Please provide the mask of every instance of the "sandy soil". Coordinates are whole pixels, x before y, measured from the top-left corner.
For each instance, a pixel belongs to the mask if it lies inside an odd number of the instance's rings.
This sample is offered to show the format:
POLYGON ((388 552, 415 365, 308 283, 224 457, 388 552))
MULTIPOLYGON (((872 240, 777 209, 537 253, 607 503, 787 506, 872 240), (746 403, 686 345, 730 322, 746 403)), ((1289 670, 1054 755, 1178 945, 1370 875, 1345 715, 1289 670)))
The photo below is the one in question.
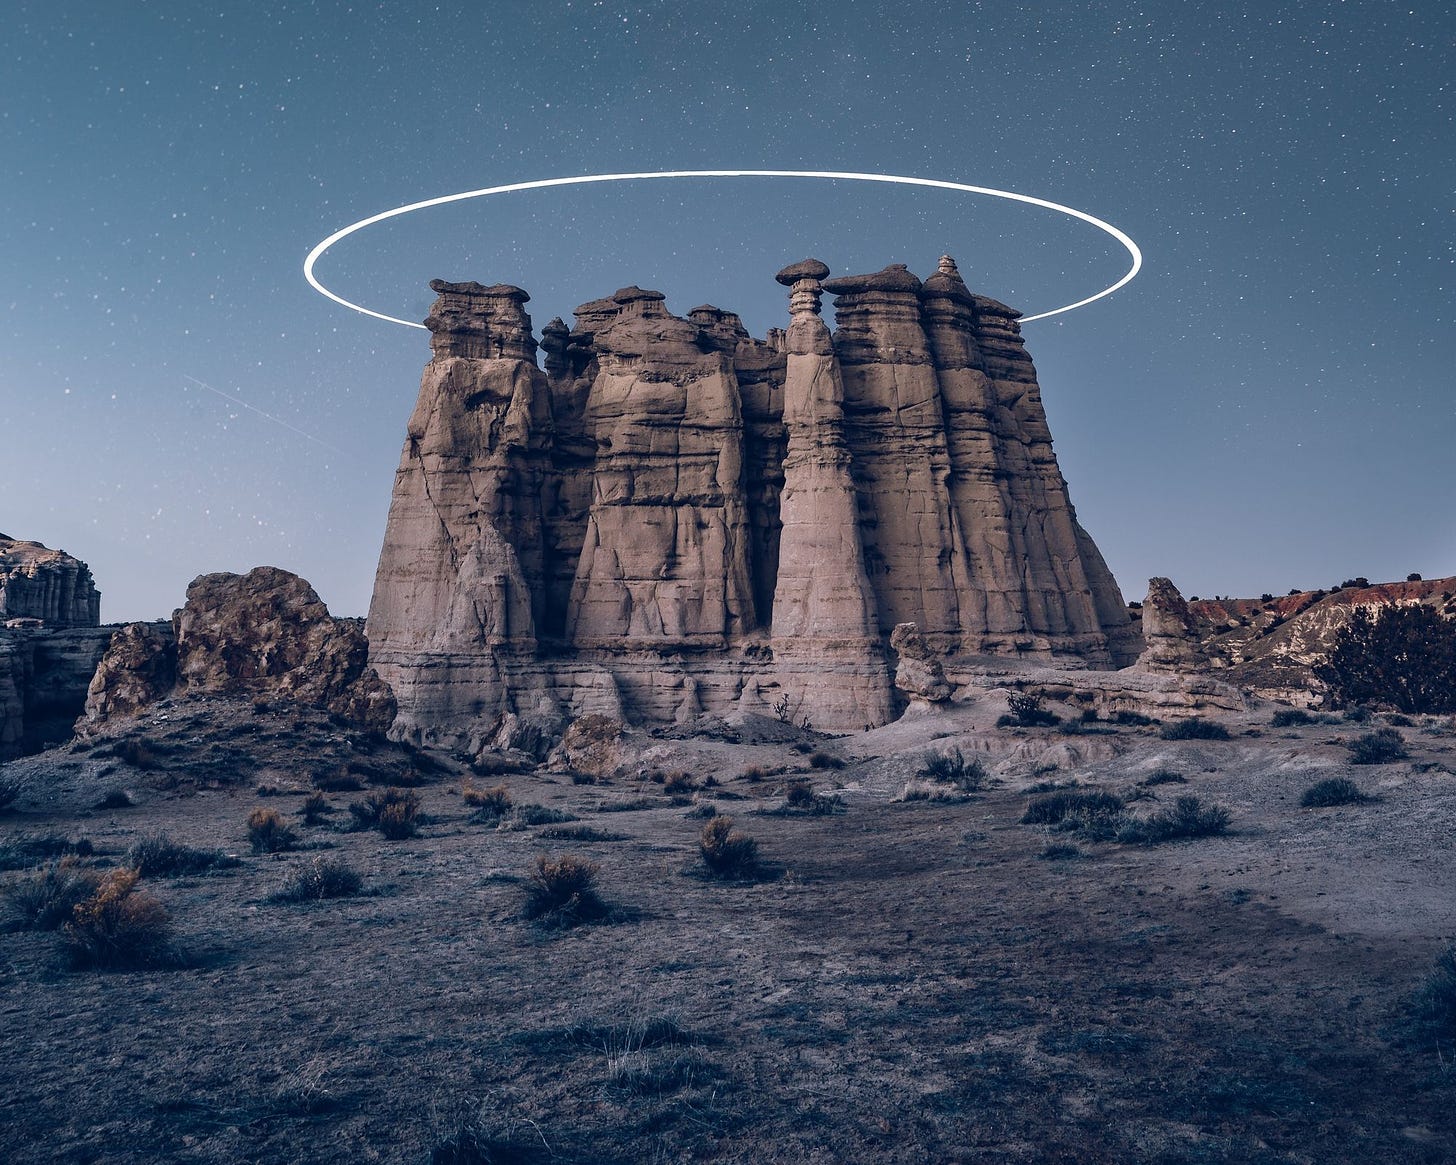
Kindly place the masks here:
POLYGON ((575 816, 575 822, 511 830, 479 822, 460 796, 464 765, 353 736, 315 715, 215 701, 175 704, 91 747, 59 749, 0 769, 25 791, 0 824, 0 852, 17 868, 37 838, 88 839, 98 870, 122 864, 129 845, 153 834, 238 855, 241 864, 211 874, 142 880, 172 913, 185 965, 161 971, 68 971, 55 932, 0 934, 0 1121, 6 1160, 23 1163, 552 1161, 559 1162, 1442 1162, 1456 1159, 1456 1069, 1408 1029, 1409 999, 1456 934, 1456 731, 1446 719, 1403 728, 1409 760, 1354 767, 1342 742, 1369 726, 1337 724, 1274 730, 1262 714, 1228 722, 1233 740, 1169 742, 1149 726, 1082 735, 992 727, 1004 704, 993 699, 838 740, 784 732, 779 742, 643 739, 639 772, 594 785, 543 770, 474 780, 575 816), (1051 861, 1043 853, 1069 837, 1019 823, 1035 783, 1071 781, 1144 797, 1131 808, 1145 813, 1189 793, 1233 811, 1231 834, 1148 847, 1074 840, 1081 856, 1051 861), (351 770, 363 784, 417 783, 430 822, 410 840, 344 829, 358 792, 332 792, 329 824, 300 828, 303 849, 253 856, 243 821, 259 804, 295 819, 314 779, 336 783, 351 770), (571 853, 597 861, 609 920, 559 931, 523 919, 524 881, 537 854, 571 853), (992 773, 983 791, 963 801, 894 801, 932 747, 981 756, 992 773), (708 802, 759 841, 766 869, 753 881, 708 878, 696 848, 708 802), (364 875, 363 895, 305 904, 271 902, 291 871, 322 852, 364 875), (1300 793, 1324 776, 1351 776, 1376 800, 1332 809, 1301 809, 1300 793), (795 772, 843 801, 832 813, 783 812, 784 793, 795 772), (717 786, 671 797, 653 777, 680 770, 717 786), (133 807, 93 808, 118 787, 130 789, 133 807), (450 1155, 465 1127, 481 1148, 450 1155), (1139 784, 1163 768, 1187 783, 1139 784), (584 827, 597 839, 551 836, 584 827))

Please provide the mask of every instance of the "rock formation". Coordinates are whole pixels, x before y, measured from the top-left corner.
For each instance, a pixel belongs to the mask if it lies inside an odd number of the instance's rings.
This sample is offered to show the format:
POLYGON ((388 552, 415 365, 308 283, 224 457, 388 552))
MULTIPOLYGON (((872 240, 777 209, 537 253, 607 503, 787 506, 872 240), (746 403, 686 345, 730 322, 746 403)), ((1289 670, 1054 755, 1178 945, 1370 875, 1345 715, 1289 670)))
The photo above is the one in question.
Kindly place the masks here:
POLYGON ((86 564, 61 550, 52 550, 36 542, 16 540, 0 533, 0 625, 16 619, 35 620, 54 628, 99 626, 100 596, 86 564))
POLYGON ((1186 601, 1171 580, 1163 577, 1149 579, 1149 589, 1142 607, 1141 626, 1145 647, 1136 664, 1142 670, 1175 672, 1196 670, 1206 662, 1200 647, 1198 628, 1186 601))
POLYGON ((395 716, 394 696, 367 662, 367 644, 357 623, 333 617, 306 581, 279 568, 259 567, 242 576, 224 573, 200 576, 188 586, 186 605, 174 614, 170 636, 144 624, 119 629, 96 670, 77 731, 96 731, 113 716, 134 715, 162 696, 198 693, 273 696, 324 709, 352 724, 375 731, 387 730, 395 716))
POLYGON ((993 656, 1107 669, 1132 663, 1138 646, 1115 582, 1074 515, 1053 453, 1032 365, 1012 309, 969 291, 948 257, 924 284, 903 266, 836 279, 815 259, 786 268, 777 278, 790 289, 790 327, 754 340, 734 314, 705 304, 681 318, 668 313, 661 293, 630 287, 578 307, 573 328, 555 319, 542 330, 543 372, 520 288, 439 281, 428 322, 433 345, 401 457, 368 621, 371 662, 399 697, 398 735, 473 747, 591 713, 658 724, 772 709, 823 728, 856 729, 890 720, 908 696, 894 687, 891 635, 902 622, 918 625, 916 665, 993 656), (837 295, 834 335, 818 315, 823 290, 837 295))

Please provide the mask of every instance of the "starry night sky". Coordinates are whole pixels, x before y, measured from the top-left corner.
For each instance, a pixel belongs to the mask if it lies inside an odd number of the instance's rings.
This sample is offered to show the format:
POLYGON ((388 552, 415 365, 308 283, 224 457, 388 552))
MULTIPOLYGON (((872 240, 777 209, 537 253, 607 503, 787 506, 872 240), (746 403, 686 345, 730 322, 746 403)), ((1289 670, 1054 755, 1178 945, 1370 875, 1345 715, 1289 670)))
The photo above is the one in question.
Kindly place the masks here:
MULTIPOLYGON (((1128 231, 1148 260, 1129 288, 1076 313, 1026 325, 1063 471, 1082 519, 1131 599, 1163 573, 1189 594, 1255 595, 1341 582, 1456 574, 1456 310, 1453 231, 1455 10, 1446 0, 1307 0, 1032 3, 546 0, 440 4, 6 0, 0 111, 0 531, 62 547, 92 564, 107 621, 168 615, 195 574, 274 563, 306 576, 337 615, 366 611, 400 444, 428 351, 427 334, 350 313, 313 292, 300 274, 306 252, 338 227, 405 202, 512 181, 618 171, 733 168, 874 171, 1004 188, 1079 207, 1128 231)), ((1038 209, 963 195, 819 180, 668 180, 508 195, 425 212, 354 235, 326 255, 318 274, 340 294, 390 314, 423 318, 432 276, 525 286, 536 325, 628 283, 663 289, 678 314, 706 301, 740 312, 755 335, 787 319, 776 269, 812 253, 841 274, 903 261, 923 277, 948 250, 973 288, 1034 314, 1095 292, 1127 267, 1121 247, 1092 228, 1038 209)))

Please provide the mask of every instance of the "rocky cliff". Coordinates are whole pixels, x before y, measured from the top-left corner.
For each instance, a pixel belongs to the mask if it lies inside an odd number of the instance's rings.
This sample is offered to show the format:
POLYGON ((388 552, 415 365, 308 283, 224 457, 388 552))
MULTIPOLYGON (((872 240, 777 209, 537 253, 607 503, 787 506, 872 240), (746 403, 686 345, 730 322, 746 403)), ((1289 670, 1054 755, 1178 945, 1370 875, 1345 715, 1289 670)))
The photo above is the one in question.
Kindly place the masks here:
POLYGON ((36 542, 17 540, 0 533, 0 626, 12 620, 35 620, 54 628, 99 626, 100 596, 86 564, 61 550, 52 550, 36 542))
POLYGON ((542 330, 543 371, 521 288, 435 281, 431 353, 401 455, 368 623, 371 662, 399 697, 399 735, 475 745, 522 718, 549 725, 590 711, 648 722, 684 722, 707 712, 768 711, 840 730, 883 723, 897 714, 895 627, 915 623, 917 651, 945 661, 995 657, 1108 669, 1132 663, 1139 645, 1112 575, 1076 519, 1054 456, 1035 374, 1012 309, 969 291, 948 257, 924 283, 902 266, 830 280, 827 266, 809 259, 778 274, 790 295, 788 328, 754 340, 734 314, 708 305, 675 317, 658 292, 631 287, 578 307, 573 328, 555 319, 542 330), (834 333, 819 316, 823 292, 836 295, 834 333))
POLYGON ((1281 596, 1266 595, 1257 599, 1218 598, 1185 600, 1168 579, 1150 579, 1150 588, 1140 614, 1147 646, 1138 663, 1140 669, 1215 677, 1259 696, 1305 705, 1316 701, 1325 687, 1314 675, 1314 668, 1325 661, 1355 608, 1376 611, 1383 606, 1418 603, 1432 607, 1447 617, 1456 617, 1456 578, 1371 584, 1362 578, 1330 590, 1297 591, 1281 596))

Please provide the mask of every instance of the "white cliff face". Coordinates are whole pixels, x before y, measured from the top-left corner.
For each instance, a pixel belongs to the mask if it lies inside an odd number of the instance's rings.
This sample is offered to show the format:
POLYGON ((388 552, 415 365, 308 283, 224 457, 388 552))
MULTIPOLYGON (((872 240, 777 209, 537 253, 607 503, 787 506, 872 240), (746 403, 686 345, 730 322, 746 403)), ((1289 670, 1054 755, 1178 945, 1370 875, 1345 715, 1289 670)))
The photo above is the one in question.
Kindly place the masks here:
POLYGON ((13 539, 0 533, 0 626, 12 619, 38 620, 51 628, 96 627, 100 621, 100 592, 96 589, 88 565, 63 551, 50 549, 36 542, 13 539))
POLYGON ((398 734, 466 743, 498 738, 503 725, 552 725, 608 704, 626 718, 666 724, 706 713, 783 709, 824 729, 881 724, 897 714, 891 634, 900 623, 918 626, 916 665, 978 653, 1121 667, 1134 639, 1117 586, 1073 513, 1050 443, 1035 378, 1011 310, 969 292, 947 258, 925 285, 902 267, 825 282, 827 267, 811 259, 779 273, 791 292, 789 329, 754 341, 734 314, 703 305, 682 319, 667 312, 661 293, 631 287, 579 307, 573 329, 555 320, 543 331, 546 371, 540 371, 520 289, 435 282, 432 351, 403 449, 368 624, 372 660, 399 697, 398 734), (838 329, 832 337, 819 315, 820 293, 835 291, 838 329))

